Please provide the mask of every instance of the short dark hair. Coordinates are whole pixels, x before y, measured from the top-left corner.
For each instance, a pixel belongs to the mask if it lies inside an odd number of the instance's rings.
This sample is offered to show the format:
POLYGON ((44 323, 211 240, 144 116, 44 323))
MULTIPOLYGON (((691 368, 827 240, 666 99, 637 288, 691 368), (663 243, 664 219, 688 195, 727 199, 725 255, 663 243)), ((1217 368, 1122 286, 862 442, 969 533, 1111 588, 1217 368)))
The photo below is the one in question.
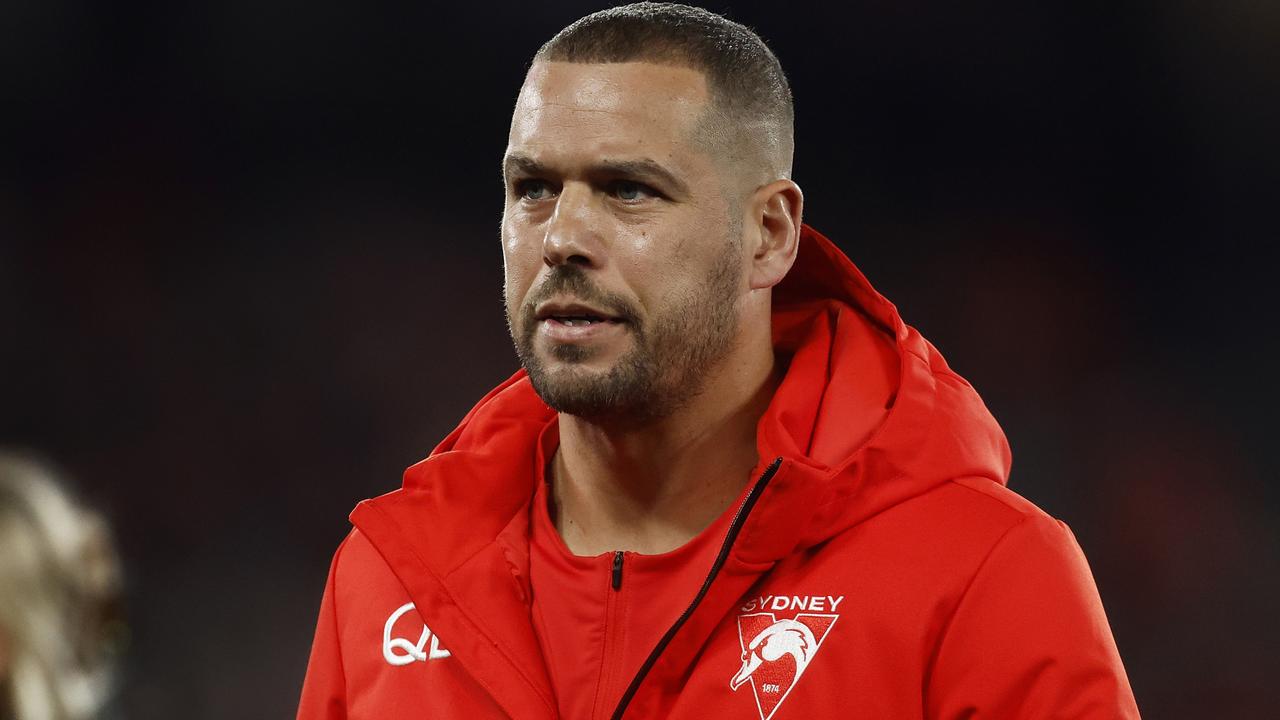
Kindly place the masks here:
POLYGON ((602 10, 586 16, 567 26, 542 46, 533 59, 581 63, 649 62, 687 66, 705 74, 714 105, 739 129, 766 133, 765 141, 779 157, 781 173, 789 174, 794 141, 794 111, 790 88, 778 59, 754 30, 705 9, 674 3, 642 2, 602 10))

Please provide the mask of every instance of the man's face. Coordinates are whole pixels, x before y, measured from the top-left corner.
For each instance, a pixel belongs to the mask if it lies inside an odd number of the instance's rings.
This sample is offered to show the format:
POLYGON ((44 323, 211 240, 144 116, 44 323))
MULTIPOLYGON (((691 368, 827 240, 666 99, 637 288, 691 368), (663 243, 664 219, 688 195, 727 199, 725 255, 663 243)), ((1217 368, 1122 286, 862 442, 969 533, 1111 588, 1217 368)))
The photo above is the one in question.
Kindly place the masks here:
POLYGON ((699 132, 709 98, 704 75, 692 69, 646 63, 584 64, 539 61, 529 72, 515 108, 504 165, 506 199, 502 227, 507 318, 519 356, 541 398, 560 412, 592 418, 640 421, 665 415, 700 390, 705 374, 731 350, 736 334, 736 302, 745 290, 739 210, 699 132))

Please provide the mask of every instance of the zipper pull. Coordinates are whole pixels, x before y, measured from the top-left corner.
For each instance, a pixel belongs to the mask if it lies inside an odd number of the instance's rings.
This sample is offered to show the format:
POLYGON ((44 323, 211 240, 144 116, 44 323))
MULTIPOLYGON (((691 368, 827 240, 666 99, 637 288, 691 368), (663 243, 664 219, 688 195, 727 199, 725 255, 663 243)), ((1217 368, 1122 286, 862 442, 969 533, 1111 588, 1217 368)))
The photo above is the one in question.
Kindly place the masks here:
POLYGON ((624 551, 615 551, 613 561, 611 577, 611 585, 614 590, 620 590, 622 581, 622 574, 624 551))

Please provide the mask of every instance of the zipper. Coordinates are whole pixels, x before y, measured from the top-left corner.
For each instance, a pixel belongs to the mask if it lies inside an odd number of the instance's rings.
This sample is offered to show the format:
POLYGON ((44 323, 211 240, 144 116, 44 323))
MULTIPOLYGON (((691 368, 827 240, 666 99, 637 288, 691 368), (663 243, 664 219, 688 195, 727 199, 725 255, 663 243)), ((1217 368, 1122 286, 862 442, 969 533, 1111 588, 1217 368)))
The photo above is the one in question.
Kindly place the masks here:
MULTIPOLYGON (((627 708, 645 678, 676 634, 692 615, 708 592, 712 583, 721 570, 738 535, 763 491, 782 464, 783 458, 778 456, 764 471, 737 510, 711 568, 699 591, 689 605, 660 639, 628 686, 611 716, 612 720, 621 720, 627 708)), ((614 588, 619 589, 621 581, 621 551, 614 557, 614 588)))
POLYGON ((599 718, 600 714, 608 711, 607 702, 613 688, 621 678, 621 650, 626 632, 623 622, 625 615, 625 604, 630 599, 622 593, 622 573, 625 556, 625 551, 615 551, 610 562, 609 579, 609 589, 605 591, 605 627, 601 671, 591 712, 590 717, 599 718))
POLYGON ((621 589, 624 551, 615 551, 613 559, 611 578, 611 585, 613 590, 617 591, 621 589))

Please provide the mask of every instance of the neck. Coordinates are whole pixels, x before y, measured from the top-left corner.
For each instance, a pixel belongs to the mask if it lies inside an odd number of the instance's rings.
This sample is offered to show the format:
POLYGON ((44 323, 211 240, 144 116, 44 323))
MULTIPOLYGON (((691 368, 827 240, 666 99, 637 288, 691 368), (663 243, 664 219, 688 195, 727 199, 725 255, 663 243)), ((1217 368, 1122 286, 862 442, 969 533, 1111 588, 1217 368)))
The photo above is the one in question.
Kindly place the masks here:
POLYGON ((653 555, 682 546, 714 521, 739 496, 757 462, 756 427, 776 388, 772 348, 768 344, 749 361, 731 357, 705 374, 708 379, 701 392, 673 413, 640 426, 606 425, 562 413, 559 418, 560 444, 552 463, 552 519, 571 553, 587 556, 623 549, 653 555))

